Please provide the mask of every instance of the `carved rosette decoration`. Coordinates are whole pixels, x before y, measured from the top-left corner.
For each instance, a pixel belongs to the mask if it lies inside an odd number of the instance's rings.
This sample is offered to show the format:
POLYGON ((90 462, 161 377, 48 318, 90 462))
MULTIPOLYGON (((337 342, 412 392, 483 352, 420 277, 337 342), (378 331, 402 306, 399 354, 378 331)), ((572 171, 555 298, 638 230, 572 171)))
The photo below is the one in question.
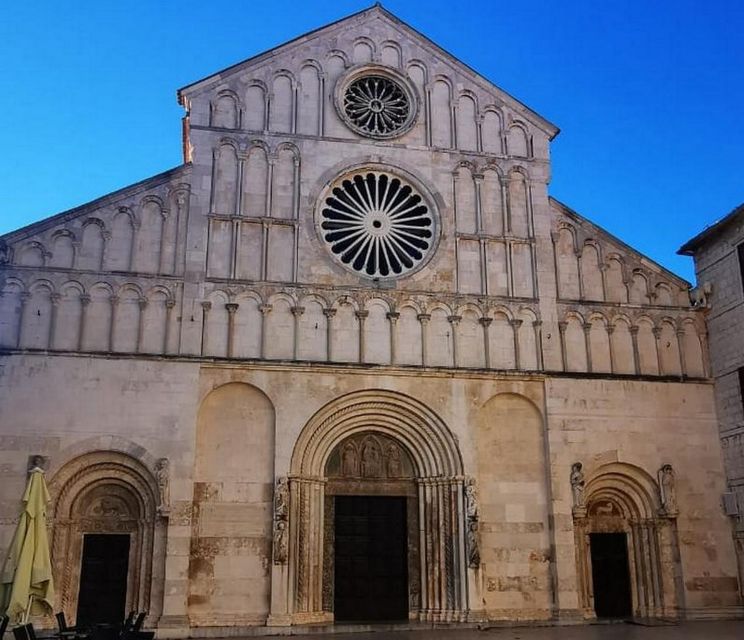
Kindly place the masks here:
POLYGON ((388 139, 401 136, 413 126, 418 112, 419 101, 415 88, 406 77, 394 69, 379 65, 365 65, 353 69, 337 83, 335 91, 335 106, 340 117, 350 129, 363 136, 378 139, 388 139))
POLYGON ((319 201, 317 216, 318 232, 334 260, 355 274, 374 279, 393 278, 411 273, 421 267, 430 256, 437 236, 437 220, 433 202, 414 181, 381 167, 366 167, 342 174, 324 190, 319 201))
POLYGON ((274 497, 273 544, 273 558, 274 564, 281 565, 287 564, 288 556, 289 516, 289 485, 287 477, 279 477, 276 482, 274 497))

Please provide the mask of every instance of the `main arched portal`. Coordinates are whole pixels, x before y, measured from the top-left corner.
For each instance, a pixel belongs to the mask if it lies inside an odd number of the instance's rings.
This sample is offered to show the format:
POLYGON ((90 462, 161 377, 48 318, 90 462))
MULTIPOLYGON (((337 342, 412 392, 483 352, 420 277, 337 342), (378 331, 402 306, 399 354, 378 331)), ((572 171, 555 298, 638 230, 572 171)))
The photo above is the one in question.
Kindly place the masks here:
POLYGON ((304 428, 295 446, 291 462, 290 501, 289 599, 295 623, 329 621, 334 619, 334 593, 336 546, 334 505, 344 504, 346 509, 355 509, 348 499, 366 497, 371 509, 396 509, 392 500, 397 497, 405 518, 407 610, 409 619, 429 621, 465 621, 468 610, 464 483, 462 460, 454 437, 441 419, 423 404, 402 394, 378 389, 348 394, 321 409, 304 428), (373 497, 391 499, 387 506, 368 501, 373 497))

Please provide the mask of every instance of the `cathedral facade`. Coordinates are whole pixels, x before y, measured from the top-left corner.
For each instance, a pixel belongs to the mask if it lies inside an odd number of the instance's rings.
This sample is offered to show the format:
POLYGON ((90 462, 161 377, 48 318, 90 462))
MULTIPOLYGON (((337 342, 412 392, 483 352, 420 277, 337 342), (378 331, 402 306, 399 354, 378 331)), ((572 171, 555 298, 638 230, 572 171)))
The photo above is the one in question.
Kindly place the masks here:
POLYGON ((188 86, 177 94, 184 108, 183 165, 2 237, 0 257, 0 434, 2 463, 0 544, 8 545, 29 457, 43 458, 52 497, 50 516, 58 606, 73 620, 115 619, 131 609, 143 610, 164 637, 248 633, 257 627, 385 620, 432 623, 620 618, 713 618, 742 613, 730 524, 720 504, 725 485, 703 319, 690 305, 688 284, 548 195, 550 148, 556 127, 377 5, 188 86))

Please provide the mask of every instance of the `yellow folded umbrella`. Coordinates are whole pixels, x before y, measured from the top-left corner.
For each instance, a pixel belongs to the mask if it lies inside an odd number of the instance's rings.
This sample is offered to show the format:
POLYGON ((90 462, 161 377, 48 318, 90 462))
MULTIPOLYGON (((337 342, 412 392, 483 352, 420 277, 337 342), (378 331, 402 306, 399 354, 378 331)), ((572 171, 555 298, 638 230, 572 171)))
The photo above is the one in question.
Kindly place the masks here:
POLYGON ((42 469, 34 469, 31 474, 23 498, 24 507, 0 574, 0 612, 5 611, 15 624, 25 622, 30 614, 39 615, 53 611, 54 590, 47 525, 46 506, 50 500, 42 469))

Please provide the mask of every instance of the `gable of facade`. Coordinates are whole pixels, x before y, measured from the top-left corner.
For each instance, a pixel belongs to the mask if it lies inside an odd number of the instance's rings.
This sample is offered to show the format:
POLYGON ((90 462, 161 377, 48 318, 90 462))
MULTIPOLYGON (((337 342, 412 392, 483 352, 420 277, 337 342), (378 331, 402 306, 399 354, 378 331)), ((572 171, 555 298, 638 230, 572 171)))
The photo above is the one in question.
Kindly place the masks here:
MULTIPOLYGON (((722 481, 702 317, 689 303, 687 284, 549 196, 551 125, 377 5, 180 90, 187 113, 184 166, 1 238, 0 348, 7 364, 0 379, 0 422, 37 440, 14 439, 20 455, 48 455, 59 518, 57 544, 76 560, 64 566, 58 559, 62 606, 72 619, 79 603, 77 567, 88 522, 110 533, 120 526, 99 502, 109 489, 72 499, 90 462, 113 465, 130 494, 145 493, 139 507, 118 488, 119 509, 136 543, 137 578, 130 576, 126 606, 150 611, 150 621, 184 635, 199 627, 330 622, 341 608, 334 585, 336 498, 388 497, 406 500, 400 527, 407 537, 402 606, 408 619, 429 623, 505 619, 595 619, 588 536, 604 533, 626 536, 634 616, 708 615, 737 607, 737 586, 726 522, 716 504, 722 481), (74 389, 98 389, 96 402, 76 403, 74 389), (720 550, 714 558, 700 551, 712 538, 720 550)), ((107 487, 104 474, 92 475, 89 486, 107 487)))

